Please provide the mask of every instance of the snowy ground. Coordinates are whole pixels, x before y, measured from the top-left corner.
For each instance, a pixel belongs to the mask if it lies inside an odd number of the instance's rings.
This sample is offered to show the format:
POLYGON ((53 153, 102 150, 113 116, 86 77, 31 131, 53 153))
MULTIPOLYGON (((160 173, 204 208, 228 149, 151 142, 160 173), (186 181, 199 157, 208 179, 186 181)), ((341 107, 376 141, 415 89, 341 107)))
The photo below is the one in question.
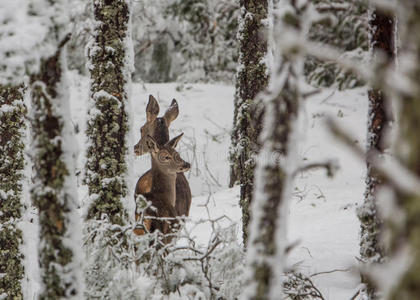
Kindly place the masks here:
MULTIPOLYGON (((289 263, 299 265, 300 269, 307 275, 336 270, 335 272, 315 275, 311 278, 327 299, 335 300, 348 299, 354 294, 359 282, 357 274, 349 269, 357 265, 359 227, 355 212, 356 207, 363 197, 365 165, 356 159, 328 133, 323 121, 326 115, 332 116, 355 136, 355 142, 361 145, 365 143, 367 99, 366 90, 362 88, 344 92, 326 90, 306 101, 300 124, 302 133, 299 146, 299 156, 302 163, 323 161, 327 159, 336 159, 341 168, 333 179, 327 178, 324 170, 315 170, 298 175, 289 215, 289 241, 297 243, 289 258, 289 263)), ((227 185, 229 173, 228 152, 233 114, 233 101, 234 87, 225 85, 187 84, 167 83, 169 84, 134 84, 132 94, 132 109, 134 116, 135 136, 132 141, 134 146, 140 135, 139 130, 145 119, 145 109, 149 93, 153 94, 159 102, 161 114, 166 109, 173 98, 177 99, 180 109, 179 117, 171 124, 170 137, 184 131, 183 142, 179 148, 180 155, 192 164, 192 168, 187 174, 194 197, 190 214, 192 221, 189 226, 200 219, 216 218, 225 215, 221 222, 225 225, 232 221, 238 223, 238 240, 241 236, 240 229, 239 187, 228 189, 227 185)), ((72 75, 70 79, 73 122, 79 127, 78 137, 80 145, 85 145, 84 135, 87 94, 87 79, 72 75)), ((193 232, 197 242, 207 244, 211 230, 209 222, 194 227, 193 232)), ((140 176, 150 167, 149 156, 134 159, 135 178, 140 176)), ((82 187, 79 194, 82 204, 86 193, 82 187)), ((83 159, 81 154, 78 166, 83 170, 83 159)))

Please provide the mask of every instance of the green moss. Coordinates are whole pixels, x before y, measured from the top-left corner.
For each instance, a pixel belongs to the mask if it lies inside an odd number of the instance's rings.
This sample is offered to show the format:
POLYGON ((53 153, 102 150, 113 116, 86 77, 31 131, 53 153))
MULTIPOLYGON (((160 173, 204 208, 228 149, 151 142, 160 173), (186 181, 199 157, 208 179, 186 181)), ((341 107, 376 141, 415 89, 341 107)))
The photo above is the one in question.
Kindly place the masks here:
POLYGON ((262 23, 262 20, 267 18, 268 12, 267 13, 268 5, 267 1, 241 0, 240 4, 243 9, 241 17, 243 24, 242 29, 239 33, 240 53, 239 63, 243 66, 237 76, 235 102, 234 127, 232 134, 232 145, 230 153, 231 175, 231 185, 238 181, 241 186, 241 190, 240 205, 242 209, 243 231, 243 239, 246 244, 247 237, 247 231, 249 220, 249 205, 252 200, 255 164, 254 159, 259 150, 258 137, 261 130, 261 121, 262 113, 259 109, 259 104, 256 98, 259 93, 265 90, 268 85, 267 67, 264 61, 267 51, 267 41, 264 32, 266 29, 262 23))
POLYGON ((21 220, 22 201, 22 184, 24 164, 24 158, 23 154, 24 148, 23 137, 23 133, 26 126, 24 119, 26 112, 26 108, 23 102, 23 88, 14 86, 0 86, 0 107, 8 106, 10 108, 0 113, 0 189, 6 196, 0 198, 0 224, 1 228, 0 233, 0 273, 6 274, 0 278, 0 294, 6 294, 9 299, 22 299, 21 281, 24 274, 23 261, 23 256, 19 250, 22 243, 22 232, 16 225, 21 220))
POLYGON ((69 232, 73 228, 68 228, 69 220, 68 214, 72 208, 69 202, 72 196, 65 185, 69 172, 63 157, 62 132, 64 119, 55 109, 58 101, 68 101, 68 99, 59 99, 59 93, 62 77, 62 67, 60 62, 61 50, 60 47, 55 54, 47 59, 42 59, 39 73, 31 75, 33 116, 32 121, 33 145, 34 150, 33 157, 35 175, 31 193, 32 202, 39 210, 40 238, 39 260, 41 270, 42 292, 39 296, 40 299, 58 299, 78 295, 78 287, 69 273, 75 271, 70 269, 63 275, 63 268, 68 268, 73 258, 72 249, 64 245, 64 239, 68 238, 69 232))
POLYGON ((127 145, 125 145, 125 136, 128 129, 128 118, 125 111, 125 105, 127 98, 125 87, 127 82, 123 72, 125 68, 125 56, 124 39, 126 35, 129 16, 128 9, 126 2, 122 1, 97 1, 94 5, 94 14, 100 25, 95 29, 95 41, 94 46, 101 49, 90 56, 92 66, 91 73, 91 96, 102 90, 113 96, 93 98, 89 101, 95 101, 94 105, 101 113, 89 120, 86 133, 91 144, 87 149, 88 160, 86 166, 87 171, 85 181, 88 186, 90 195, 98 195, 89 208, 87 219, 101 219, 105 214, 114 223, 122 225, 125 215, 121 200, 127 193, 126 182, 114 178, 123 178, 126 171, 125 156, 127 152, 127 145), (109 47, 114 51, 108 51, 109 47))
MULTIPOLYGON (((122 200, 127 194, 127 184, 124 180, 127 169, 125 159, 128 151, 125 138, 128 131, 128 117, 126 111, 127 96, 126 91, 127 79, 124 72, 126 68, 126 52, 124 39, 127 35, 129 16, 127 1, 123 0, 99 0, 94 2, 94 13, 97 26, 94 30, 94 38, 93 47, 101 50, 93 52, 89 57, 92 66, 90 70, 91 80, 91 105, 97 113, 88 120, 86 132, 89 142, 87 153, 86 172, 84 181, 92 200, 88 209, 87 224, 92 224, 86 230, 94 236, 87 247, 96 247, 95 251, 100 251, 113 247, 114 251, 119 251, 128 246, 124 239, 116 239, 116 233, 103 228, 117 228, 125 224, 127 219, 127 214, 122 204, 122 200), (96 239, 95 230, 102 233, 101 240, 96 239), (97 97, 93 95, 100 91, 109 94, 97 97), (104 224, 97 220, 106 220, 104 224)), ((108 274, 110 265, 103 265, 100 257, 86 269, 88 278, 86 297, 97 299, 97 293, 106 290, 112 277, 108 274)), ((113 261, 108 264, 121 264, 121 261, 113 261)))

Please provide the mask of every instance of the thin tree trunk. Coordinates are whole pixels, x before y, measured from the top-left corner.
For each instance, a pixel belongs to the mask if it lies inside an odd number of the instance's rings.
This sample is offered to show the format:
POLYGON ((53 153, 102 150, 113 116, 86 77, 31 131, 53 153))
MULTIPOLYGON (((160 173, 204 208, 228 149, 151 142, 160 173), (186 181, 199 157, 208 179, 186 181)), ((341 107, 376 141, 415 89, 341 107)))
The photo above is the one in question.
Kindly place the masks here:
POLYGON ((21 221, 23 207, 22 196, 24 173, 24 138, 26 126, 25 119, 26 111, 26 107, 23 101, 23 86, 0 86, 0 250, 0 272, 2 275, 0 279, 0 295, 4 296, 8 299, 23 299, 22 280, 24 275, 23 256, 20 250, 23 242, 22 237, 22 232, 19 228, 17 223, 21 221))
MULTIPOLYGON (((80 220, 77 211, 77 197, 73 166, 68 164, 74 159, 74 154, 71 149, 73 141, 69 139, 72 128, 69 118, 68 99, 65 92, 68 88, 65 84, 63 77, 63 64, 62 49, 71 36, 67 35, 60 43, 55 54, 50 57, 41 60, 39 72, 31 75, 30 79, 32 91, 32 111, 33 156, 35 172, 31 192, 32 201, 39 211, 40 235, 39 259, 41 272, 42 287, 40 293, 40 299, 58 299, 62 298, 77 299, 82 298, 81 263, 79 256, 81 251, 81 241, 77 239, 81 234, 80 220)), ((50 32, 58 35, 55 28, 50 32)))
POLYGON ((240 68, 237 76, 236 87, 234 121, 232 136, 232 144, 230 152, 231 171, 230 182, 230 186, 239 181, 241 191, 240 194, 240 205, 242 209, 243 233, 244 244, 246 244, 249 219, 249 206, 253 198, 255 158, 259 151, 258 137, 261 131, 263 113, 257 99, 257 95, 267 88, 269 79, 267 63, 266 59, 267 55, 267 26, 264 22, 268 17, 268 1, 246 0, 240 0, 241 17, 239 21, 240 56, 239 60, 240 68))
MULTIPOLYGON (((374 168, 368 160, 367 165, 366 187, 364 203, 358 210, 358 214, 361 224, 361 230, 360 253, 362 259, 368 263, 383 263, 384 255, 380 240, 382 221, 378 215, 377 198, 377 192, 383 184, 386 184, 379 174, 375 172, 374 168)), ((384 92, 379 89, 372 88, 369 92, 368 127, 367 142, 367 147, 368 157, 382 155, 389 147, 386 141, 389 130, 389 125, 392 119, 390 104, 384 92)), ((394 17, 386 14, 374 8, 370 13, 369 21, 370 39, 370 47, 374 58, 378 58, 381 54, 382 61, 378 66, 378 73, 384 73, 387 68, 392 64, 396 56, 395 49, 395 26, 394 17)), ((362 282, 367 284, 368 297, 373 300, 377 297, 375 289, 368 277, 362 275, 362 282)), ((378 76, 380 82, 379 85, 383 85, 383 78, 378 76)))

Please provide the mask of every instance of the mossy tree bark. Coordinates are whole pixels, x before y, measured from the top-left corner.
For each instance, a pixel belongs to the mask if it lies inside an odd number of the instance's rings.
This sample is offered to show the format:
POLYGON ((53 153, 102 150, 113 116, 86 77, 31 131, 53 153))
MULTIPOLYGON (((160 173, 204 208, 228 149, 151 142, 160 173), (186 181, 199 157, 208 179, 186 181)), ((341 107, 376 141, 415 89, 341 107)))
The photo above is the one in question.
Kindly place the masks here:
POLYGON ((126 178, 128 170, 126 162, 128 151, 128 86, 130 81, 129 58, 129 51, 128 46, 130 42, 129 26, 131 5, 129 0, 92 0, 94 19, 93 37, 89 47, 89 69, 91 80, 87 129, 86 133, 88 138, 86 170, 85 182, 87 186, 90 200, 87 215, 86 229, 87 239, 86 248, 89 258, 88 266, 85 270, 87 281, 87 290, 85 296, 89 299, 112 299, 112 287, 115 269, 121 270, 128 267, 128 258, 121 259, 124 250, 128 244, 128 232, 122 227, 127 224, 128 216, 123 203, 128 194, 126 178))
MULTIPOLYGON (((32 99, 32 123, 34 174, 31 196, 33 202, 39 211, 40 235, 39 257, 42 286, 39 299, 59 299, 63 298, 80 299, 82 293, 81 286, 80 261, 76 260, 81 250, 81 244, 77 245, 75 236, 81 236, 81 227, 77 225, 79 220, 77 210, 76 185, 72 168, 68 163, 74 159, 74 153, 69 152, 67 142, 69 142, 67 137, 72 127, 68 118, 68 99, 64 91, 67 89, 63 77, 63 64, 62 51, 65 44, 71 36, 67 35, 60 43, 55 54, 50 57, 41 60, 39 72, 30 76, 32 99)), ((53 32, 58 35, 57 28, 53 28, 53 32)))
MULTIPOLYGON (((420 74, 420 35, 416 34, 420 29, 420 1, 405 0, 400 2, 405 11, 404 18, 400 18, 400 22, 405 26, 401 26, 406 30, 401 32, 402 50, 402 55, 408 55, 410 62, 409 66, 403 65, 401 68, 402 75, 407 79, 411 89, 399 90, 400 101, 400 114, 399 139, 396 151, 403 165, 414 174, 420 177, 420 138, 418 132, 420 125, 420 86, 419 82, 420 74)), ((415 195, 406 193, 399 191, 397 194, 396 204, 405 214, 404 218, 396 219, 397 213, 393 213, 393 218, 388 222, 392 235, 392 243, 390 246, 391 255, 397 253, 400 249, 408 248, 410 256, 410 263, 391 294, 389 298, 397 300, 420 299, 420 195, 415 195)))
POLYGON ((230 151, 231 174, 230 175, 230 187, 238 181, 240 185, 240 205, 242 209, 243 233, 243 239, 245 245, 248 236, 249 208, 253 196, 254 182, 255 157, 259 151, 258 137, 261 131, 263 112, 261 108, 261 104, 257 101, 257 95, 267 88, 269 80, 269 71, 267 65, 267 48, 268 44, 267 39, 268 1, 246 0, 241 0, 240 5, 241 13, 239 31, 240 54, 239 61, 240 66, 236 80, 236 91, 234 103, 235 108, 234 115, 234 122, 232 136, 232 145, 230 151))
POLYGON ((85 180, 88 187, 91 200, 87 219, 101 219, 106 216, 112 223, 121 225, 124 223, 125 213, 121 199, 127 195, 127 188, 124 176, 127 169, 125 158, 127 153, 126 134, 128 130, 128 118, 126 110, 127 100, 127 91, 126 86, 129 79, 126 71, 127 55, 125 40, 128 34, 129 15, 129 6, 125 0, 99 0, 93 2, 94 17, 96 21, 94 31, 94 39, 89 51, 91 81, 89 118, 86 132, 89 140, 87 153, 88 157, 86 167, 87 171, 85 180))
MULTIPOLYGON (((378 215, 377 192, 383 184, 387 184, 376 171, 368 158, 367 167, 366 186, 363 205, 358 210, 358 214, 361 224, 361 230, 360 253, 362 259, 367 263, 382 263, 384 258, 383 248, 380 242, 380 237, 382 221, 378 215)), ((392 120, 390 103, 382 89, 372 88, 369 92, 367 147, 368 157, 375 156, 382 156, 389 147, 386 141, 389 130, 389 125, 392 120)), ((391 66, 396 56, 395 49, 395 20, 393 16, 376 9, 372 9, 369 14, 370 47, 375 59, 381 58, 381 61, 377 61, 378 74, 385 74, 386 69, 391 66)), ((368 277, 362 276, 362 281, 367 284, 368 297, 373 300, 377 297, 375 289, 368 277)), ((379 87, 384 84, 384 78, 379 75, 377 79, 379 87)))
POLYGON ((24 91, 22 86, 8 86, 0 85, 0 272, 2 275, 0 279, 0 295, 8 299, 23 299, 21 282, 24 275, 23 256, 20 250, 22 243, 22 232, 18 225, 21 220, 23 205, 22 197, 24 173, 24 148, 25 150, 24 140, 26 125, 25 121, 26 107, 23 101, 23 95, 24 91))

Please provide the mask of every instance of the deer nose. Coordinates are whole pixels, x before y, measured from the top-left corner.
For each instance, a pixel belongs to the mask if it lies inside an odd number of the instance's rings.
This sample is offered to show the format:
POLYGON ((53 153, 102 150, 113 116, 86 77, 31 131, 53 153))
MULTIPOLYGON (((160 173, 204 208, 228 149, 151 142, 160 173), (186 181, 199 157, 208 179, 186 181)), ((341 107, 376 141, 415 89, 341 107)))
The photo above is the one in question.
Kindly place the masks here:
POLYGON ((134 152, 138 157, 141 153, 140 152, 140 147, 138 144, 134 146, 134 152))
POLYGON ((183 169, 186 171, 188 171, 191 167, 190 163, 186 162, 183 164, 183 169))

